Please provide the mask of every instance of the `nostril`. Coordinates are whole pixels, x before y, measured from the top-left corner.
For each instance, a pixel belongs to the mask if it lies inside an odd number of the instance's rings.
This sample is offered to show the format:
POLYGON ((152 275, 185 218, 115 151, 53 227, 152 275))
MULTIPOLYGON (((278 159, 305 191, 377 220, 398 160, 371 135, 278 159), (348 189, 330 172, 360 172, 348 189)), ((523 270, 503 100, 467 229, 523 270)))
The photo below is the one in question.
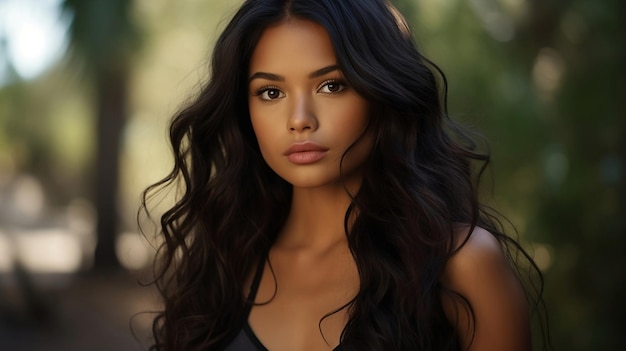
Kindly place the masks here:
POLYGON ((302 132, 301 131, 311 130, 314 128, 309 124, 305 124, 307 125, 299 126, 290 126, 288 127, 289 131, 293 132, 298 131, 302 132))

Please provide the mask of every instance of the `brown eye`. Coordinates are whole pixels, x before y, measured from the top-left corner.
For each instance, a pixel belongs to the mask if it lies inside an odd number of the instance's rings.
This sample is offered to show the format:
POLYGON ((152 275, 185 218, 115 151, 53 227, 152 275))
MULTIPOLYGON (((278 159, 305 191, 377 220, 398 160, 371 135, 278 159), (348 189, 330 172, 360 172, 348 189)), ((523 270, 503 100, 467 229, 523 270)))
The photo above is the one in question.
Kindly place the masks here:
POLYGON ((275 88, 269 87, 263 89, 259 91, 259 95, 262 100, 269 101, 277 99, 284 97, 284 93, 282 93, 279 89, 275 88))
POLYGON ((268 98, 273 99, 275 99, 279 97, 280 96, 280 92, 279 91, 275 89, 270 89, 272 90, 268 90, 267 93, 268 98))
POLYGON ((334 83, 329 83, 327 86, 328 90, 331 92, 336 92, 340 90, 340 86, 338 84, 334 83))
POLYGON ((330 94, 338 93, 345 89, 346 85, 338 81, 333 80, 325 82, 321 87, 320 86, 319 92, 323 93, 330 94))

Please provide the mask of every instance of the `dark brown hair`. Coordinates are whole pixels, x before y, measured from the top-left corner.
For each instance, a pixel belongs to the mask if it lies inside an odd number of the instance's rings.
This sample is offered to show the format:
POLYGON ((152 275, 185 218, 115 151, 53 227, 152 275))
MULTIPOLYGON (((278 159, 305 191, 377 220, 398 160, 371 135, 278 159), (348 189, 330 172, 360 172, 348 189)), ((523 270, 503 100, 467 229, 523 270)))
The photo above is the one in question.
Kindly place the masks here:
POLYGON ((155 350, 220 350, 232 339, 242 326, 245 316, 244 280, 268 251, 287 216, 291 198, 291 186, 275 174, 264 162, 251 126, 247 102, 247 80, 250 57, 264 29, 291 16, 322 24, 330 36, 340 68, 350 86, 375 106, 370 125, 376 136, 372 152, 366 162, 363 181, 346 214, 359 213, 346 235, 360 275, 360 290, 349 306, 350 317, 342 336, 344 350, 459 350, 456 332, 445 317, 440 300, 442 290, 440 279, 446 262, 453 253, 454 222, 486 228, 505 245, 521 250, 515 242, 502 234, 498 223, 478 199, 477 182, 490 157, 475 151, 472 141, 446 113, 446 81, 441 71, 418 51, 407 26, 394 8, 385 0, 251 0, 245 2, 220 36, 213 53, 210 79, 195 100, 174 117, 169 131, 176 164, 168 176, 145 191, 144 200, 155 190, 181 182, 184 191, 176 203, 161 219, 164 242, 159 251, 156 283, 164 298, 166 308, 154 321, 155 350))

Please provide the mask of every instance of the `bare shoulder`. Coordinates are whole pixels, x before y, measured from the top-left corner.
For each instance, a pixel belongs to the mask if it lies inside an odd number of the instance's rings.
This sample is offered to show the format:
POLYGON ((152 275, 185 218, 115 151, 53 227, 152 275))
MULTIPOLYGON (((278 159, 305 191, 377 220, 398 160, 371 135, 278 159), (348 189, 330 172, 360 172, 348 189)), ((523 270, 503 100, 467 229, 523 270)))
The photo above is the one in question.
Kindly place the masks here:
POLYGON ((457 249, 446 265, 442 281, 445 291, 452 291, 452 294, 442 294, 442 303, 447 316, 451 323, 456 326, 462 341, 471 350, 530 350, 529 320, 524 290, 506 257, 502 248, 496 237, 484 229, 476 227, 470 234, 468 228, 460 230, 457 235, 457 249))
POLYGON ((485 269, 489 270, 498 270, 510 268, 501 246, 495 236, 483 228, 477 227, 469 234, 469 227, 460 227, 456 233, 455 244, 455 252, 448 262, 445 272, 444 279, 453 280, 448 283, 463 283, 456 280, 460 279, 463 280, 467 279, 467 274, 476 274, 485 275, 485 269))

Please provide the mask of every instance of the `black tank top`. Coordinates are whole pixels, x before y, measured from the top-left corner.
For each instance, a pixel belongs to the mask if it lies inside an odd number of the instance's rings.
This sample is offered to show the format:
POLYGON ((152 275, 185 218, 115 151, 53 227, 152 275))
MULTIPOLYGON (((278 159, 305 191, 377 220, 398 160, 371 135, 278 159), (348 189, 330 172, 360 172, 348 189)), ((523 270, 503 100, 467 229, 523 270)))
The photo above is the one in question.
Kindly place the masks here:
MULTIPOLYGON (((245 312, 245 318, 241 330, 224 350, 225 351, 269 351, 260 341, 254 333, 248 322, 248 317, 254 302, 260 284, 265 264, 265 259, 260 262, 255 273, 248 296, 246 309, 245 312)), ((332 351, 342 351, 343 349, 340 344, 332 351)))

